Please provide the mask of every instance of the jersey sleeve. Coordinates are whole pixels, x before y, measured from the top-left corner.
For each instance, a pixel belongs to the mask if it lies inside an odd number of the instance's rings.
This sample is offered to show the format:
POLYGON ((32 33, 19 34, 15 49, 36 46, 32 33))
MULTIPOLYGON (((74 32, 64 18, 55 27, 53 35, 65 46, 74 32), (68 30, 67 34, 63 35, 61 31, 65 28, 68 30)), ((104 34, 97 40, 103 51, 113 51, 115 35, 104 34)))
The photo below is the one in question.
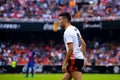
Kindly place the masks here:
POLYGON ((70 32, 66 32, 64 36, 65 40, 66 43, 73 42, 72 34, 70 32))

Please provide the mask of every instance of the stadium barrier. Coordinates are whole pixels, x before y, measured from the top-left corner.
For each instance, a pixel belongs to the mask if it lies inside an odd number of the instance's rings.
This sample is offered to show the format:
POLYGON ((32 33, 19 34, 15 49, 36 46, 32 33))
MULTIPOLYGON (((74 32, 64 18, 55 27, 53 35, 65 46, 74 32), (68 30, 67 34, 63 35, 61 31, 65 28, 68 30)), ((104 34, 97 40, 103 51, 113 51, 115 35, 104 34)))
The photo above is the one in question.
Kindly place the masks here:
MULTIPOLYGON (((7 31, 5 30, 10 31, 40 31, 38 32, 43 31, 54 31, 54 29, 56 29, 59 31, 61 30, 60 26, 55 26, 58 28, 54 28, 56 27, 53 25, 57 24, 53 22, 0 22, 0 30, 5 31, 3 30, 7 31)), ((116 20, 114 21, 96 21, 82 22, 72 22, 72 24, 80 29, 80 30, 91 29, 95 28, 95 29, 110 30, 120 30, 120 20, 116 20)))
MULTIPOLYGON (((87 66, 84 68, 83 69, 83 73, 114 73, 119 74, 120 72, 120 64, 119 66, 117 65, 115 66, 87 66)), ((62 73, 61 68, 61 66, 59 65, 54 66, 48 65, 44 65, 44 66, 39 64, 35 64, 34 69, 36 73, 62 73)), ((18 66, 18 64, 15 68, 9 65, 5 65, 7 66, 0 66, 0 71, 3 73, 25 73, 26 71, 27 66, 26 65, 24 66, 18 66), (3 72, 1 71, 4 70, 3 72)), ((30 71, 32 70, 30 69, 29 69, 30 71)))

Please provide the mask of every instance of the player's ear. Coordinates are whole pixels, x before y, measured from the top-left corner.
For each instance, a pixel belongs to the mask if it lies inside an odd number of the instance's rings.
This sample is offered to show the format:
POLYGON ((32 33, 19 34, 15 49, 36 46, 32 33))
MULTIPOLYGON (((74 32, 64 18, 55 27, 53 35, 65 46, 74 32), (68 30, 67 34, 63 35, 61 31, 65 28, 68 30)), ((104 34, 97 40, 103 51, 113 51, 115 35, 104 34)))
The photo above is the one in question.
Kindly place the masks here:
POLYGON ((66 18, 64 18, 64 21, 65 23, 68 22, 66 18))

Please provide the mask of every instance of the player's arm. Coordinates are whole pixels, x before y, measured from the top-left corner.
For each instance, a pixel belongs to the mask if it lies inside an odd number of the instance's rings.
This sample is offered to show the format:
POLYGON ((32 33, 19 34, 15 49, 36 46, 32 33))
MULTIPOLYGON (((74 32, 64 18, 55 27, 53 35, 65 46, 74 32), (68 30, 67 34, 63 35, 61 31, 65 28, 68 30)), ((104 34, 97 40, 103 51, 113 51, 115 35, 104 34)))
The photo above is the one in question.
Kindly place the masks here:
POLYGON ((71 56, 71 55, 73 52, 73 43, 71 42, 69 43, 67 43, 68 48, 68 52, 67 53, 63 64, 65 64, 66 65, 71 56))
MULTIPOLYGON (((68 50, 68 51, 65 58, 63 62, 63 66, 67 66, 66 65, 70 58, 72 53, 73 53, 73 42, 69 42, 68 44, 67 42, 68 50)), ((63 72, 65 72, 64 70, 63 72)))
POLYGON ((80 40, 82 45, 82 51, 85 58, 84 67, 87 65, 87 58, 85 54, 86 50, 86 44, 83 38, 81 36, 80 40))
POLYGON ((82 46, 82 51, 85 57, 87 56, 85 54, 86 50, 86 44, 83 38, 81 36, 80 39, 82 46))

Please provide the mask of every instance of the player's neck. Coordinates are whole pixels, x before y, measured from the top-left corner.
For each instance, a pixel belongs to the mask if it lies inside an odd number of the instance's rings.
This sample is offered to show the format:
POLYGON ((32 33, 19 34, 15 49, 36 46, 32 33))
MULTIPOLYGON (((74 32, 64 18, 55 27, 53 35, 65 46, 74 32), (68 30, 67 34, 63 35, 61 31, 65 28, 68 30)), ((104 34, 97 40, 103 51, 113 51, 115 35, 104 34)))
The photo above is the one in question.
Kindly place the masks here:
POLYGON ((71 24, 70 23, 66 23, 65 28, 66 30, 71 24))

